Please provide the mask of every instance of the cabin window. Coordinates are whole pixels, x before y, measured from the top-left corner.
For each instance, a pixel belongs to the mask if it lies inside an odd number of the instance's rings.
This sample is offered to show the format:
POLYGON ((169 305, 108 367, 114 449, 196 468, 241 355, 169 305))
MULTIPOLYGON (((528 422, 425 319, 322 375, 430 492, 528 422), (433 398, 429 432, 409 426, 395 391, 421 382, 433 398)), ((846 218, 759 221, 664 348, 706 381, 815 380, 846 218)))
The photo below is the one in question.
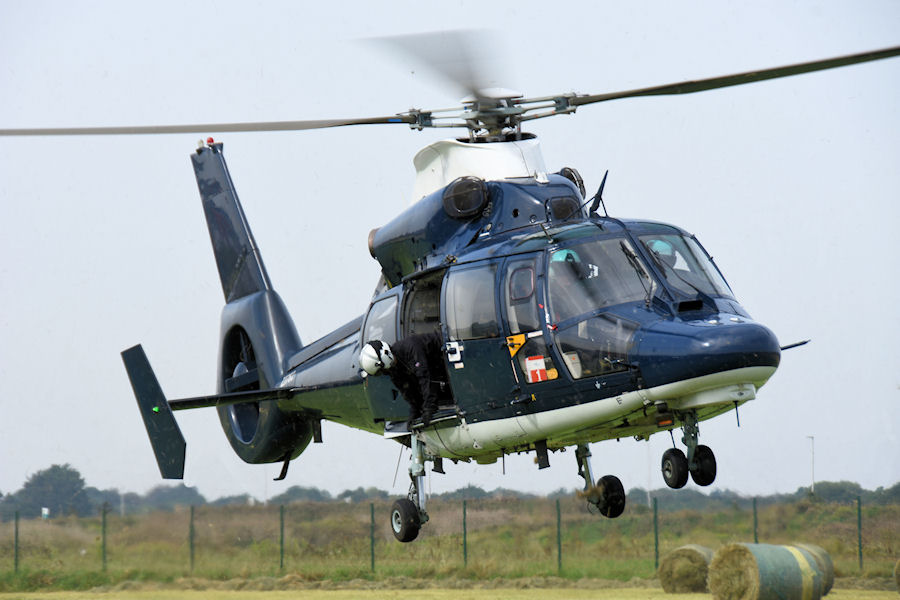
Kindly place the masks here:
POLYGON ((496 269, 494 265, 469 269, 452 271, 449 275, 447 281, 446 306, 447 324, 450 340, 461 340, 491 338, 499 336, 494 287, 496 269))
POLYGON ((574 379, 599 376, 614 372, 628 370, 627 355, 633 344, 633 337, 636 327, 633 323, 609 314, 603 314, 579 322, 558 331, 556 337, 558 347, 567 368, 574 379))
POLYGON ((540 322, 535 291, 536 287, 536 280, 534 259, 511 261, 506 268, 505 302, 510 330, 512 334, 534 331, 540 328, 540 322))
POLYGON ((363 343, 373 340, 380 340, 389 344, 395 343, 397 339, 396 328, 396 320, 398 300, 396 295, 375 302, 372 306, 369 311, 364 330, 363 343))
POLYGON ((572 196, 552 198, 547 202, 547 206, 550 216, 553 221, 561 221, 581 217, 581 203, 572 196))
MULTIPOLYGON (((527 383, 536 383, 558 379, 558 371, 542 334, 526 338, 524 344, 516 353, 516 358, 520 369, 524 375, 527 383)), ((514 340, 516 336, 514 336, 509 340, 514 340)), ((524 334, 518 337, 525 338, 524 334)))

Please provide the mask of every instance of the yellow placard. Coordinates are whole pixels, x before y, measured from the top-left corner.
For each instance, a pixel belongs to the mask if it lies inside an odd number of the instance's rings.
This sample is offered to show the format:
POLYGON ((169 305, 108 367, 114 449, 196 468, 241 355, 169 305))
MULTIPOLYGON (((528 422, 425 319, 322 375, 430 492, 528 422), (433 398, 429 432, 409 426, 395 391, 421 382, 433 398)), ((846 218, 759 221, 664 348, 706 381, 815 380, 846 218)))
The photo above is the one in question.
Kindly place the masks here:
POLYGON ((525 344, 526 340, 526 334, 518 334, 516 335, 508 336, 506 339, 511 358, 514 357, 521 347, 525 344))

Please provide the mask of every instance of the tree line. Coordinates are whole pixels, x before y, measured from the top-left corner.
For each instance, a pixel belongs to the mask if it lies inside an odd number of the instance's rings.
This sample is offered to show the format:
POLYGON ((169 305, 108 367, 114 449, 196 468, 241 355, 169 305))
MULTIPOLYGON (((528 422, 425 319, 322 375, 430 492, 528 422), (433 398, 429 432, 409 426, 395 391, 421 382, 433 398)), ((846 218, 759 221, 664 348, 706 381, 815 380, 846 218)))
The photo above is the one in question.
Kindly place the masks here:
MULTIPOLYGON (((124 514, 138 514, 156 511, 172 511, 177 506, 219 506, 257 504, 258 500, 247 494, 222 497, 209 502, 195 487, 158 485, 145 494, 121 493, 116 489, 101 490, 87 485, 79 472, 68 464, 50 466, 30 476, 21 489, 6 495, 0 494, 0 520, 9 521, 18 512, 21 518, 38 518, 46 508, 50 518, 71 515, 84 516, 95 515, 103 508, 124 514)), ((628 504, 636 510, 648 510, 653 497, 657 499, 661 510, 720 510, 730 508, 748 509, 755 499, 727 490, 714 490, 707 495, 693 489, 672 490, 667 488, 649 491, 634 487, 627 494, 628 504)), ((792 493, 756 497, 757 504, 764 505, 804 501, 850 503, 859 498, 866 504, 900 504, 900 482, 888 488, 879 487, 875 490, 865 490, 858 483, 846 481, 834 482, 816 482, 814 495, 808 487, 801 487, 792 493)), ((269 505, 283 505, 295 502, 359 502, 389 499, 390 493, 373 487, 349 489, 335 495, 315 487, 293 486, 268 500, 269 505)), ((474 500, 496 498, 521 499, 536 498, 536 495, 504 488, 487 491, 480 487, 470 485, 460 489, 431 496, 443 500, 474 500)), ((561 488, 547 495, 551 498, 572 496, 574 489, 561 488)))

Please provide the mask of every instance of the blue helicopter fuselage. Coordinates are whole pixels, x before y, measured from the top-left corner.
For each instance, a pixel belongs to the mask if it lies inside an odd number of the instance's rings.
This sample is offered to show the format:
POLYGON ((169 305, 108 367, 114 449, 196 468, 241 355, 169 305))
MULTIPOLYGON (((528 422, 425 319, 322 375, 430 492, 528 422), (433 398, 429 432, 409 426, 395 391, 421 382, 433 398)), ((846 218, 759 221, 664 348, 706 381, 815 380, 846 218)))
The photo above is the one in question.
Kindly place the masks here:
POLYGON ((447 394, 442 418, 421 433, 434 455, 491 461, 503 453, 526 450, 537 441, 551 448, 627 436, 642 438, 678 425, 664 416, 690 410, 701 420, 711 418, 754 398, 757 389, 775 372, 780 360, 779 343, 769 329, 753 321, 732 294, 723 276, 695 237, 672 225, 587 214, 579 189, 566 177, 551 174, 544 182, 531 178, 486 182, 482 201, 463 200, 466 216, 449 206, 443 189, 424 198, 370 236, 370 250, 382 266, 383 280, 364 315, 288 358, 288 370, 279 386, 299 389, 294 398, 278 402, 283 411, 302 411, 385 435, 407 418, 409 408, 387 377, 364 377, 357 360, 361 346, 374 338, 391 343, 411 334, 439 331, 444 339, 447 394))

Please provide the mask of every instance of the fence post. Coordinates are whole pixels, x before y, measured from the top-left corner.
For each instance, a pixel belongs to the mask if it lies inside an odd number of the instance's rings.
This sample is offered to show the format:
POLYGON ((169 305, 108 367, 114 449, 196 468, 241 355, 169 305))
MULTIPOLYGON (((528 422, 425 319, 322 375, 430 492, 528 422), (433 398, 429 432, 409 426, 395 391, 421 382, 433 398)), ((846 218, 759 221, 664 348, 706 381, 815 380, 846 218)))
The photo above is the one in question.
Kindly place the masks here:
POLYGON ((15 510, 14 544, 14 572, 17 573, 19 572, 19 512, 15 510))
POLYGON ((280 570, 284 570, 284 521, 285 509, 284 505, 280 505, 280 570))
POLYGON ((658 500, 655 496, 653 499, 653 513, 654 535, 654 555, 655 559, 654 563, 656 571, 659 567, 659 547, 658 524, 658 500))
POLYGON ((557 544, 558 566, 558 573, 561 573, 562 569, 561 536, 561 520, 560 501, 558 497, 556 500, 556 509, 557 531, 557 544))
POLYGON ((467 502, 464 498, 463 503, 462 511, 463 539, 463 548, 464 568, 468 567, 467 566, 467 502))
POLYGON ((195 539, 194 541, 195 533, 194 522, 195 506, 191 504, 190 510, 189 533, 190 571, 194 571, 195 553, 195 539))
POLYGON ((858 541, 858 549, 859 569, 862 574, 863 568, 862 538, 861 527, 861 497, 857 495, 857 519, 858 541))
POLYGON ((373 573, 375 570, 375 520, 374 501, 370 505, 370 568, 373 573))
POLYGON ((101 544, 102 566, 102 570, 106 573, 107 567, 107 514, 109 507, 108 503, 104 502, 101 508, 102 521, 101 526, 101 544))
POLYGON ((758 498, 754 497, 752 502, 753 514, 753 527, 754 543, 757 544, 759 543, 758 538, 758 522, 757 503, 757 499, 758 498))

